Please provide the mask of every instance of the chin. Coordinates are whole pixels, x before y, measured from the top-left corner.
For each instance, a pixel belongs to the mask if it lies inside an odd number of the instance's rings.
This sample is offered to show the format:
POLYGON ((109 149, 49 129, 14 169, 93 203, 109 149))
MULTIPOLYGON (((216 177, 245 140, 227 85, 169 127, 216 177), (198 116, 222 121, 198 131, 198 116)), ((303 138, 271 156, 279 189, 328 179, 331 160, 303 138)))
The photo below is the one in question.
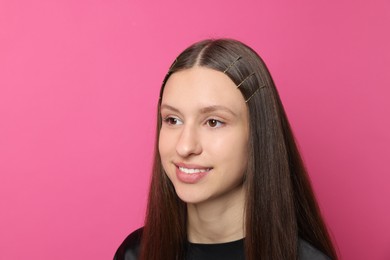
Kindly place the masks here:
POLYGON ((204 196, 197 196, 196 192, 186 191, 182 192, 178 191, 176 191, 177 196, 185 203, 188 204, 198 204, 203 202, 207 200, 208 198, 204 196))

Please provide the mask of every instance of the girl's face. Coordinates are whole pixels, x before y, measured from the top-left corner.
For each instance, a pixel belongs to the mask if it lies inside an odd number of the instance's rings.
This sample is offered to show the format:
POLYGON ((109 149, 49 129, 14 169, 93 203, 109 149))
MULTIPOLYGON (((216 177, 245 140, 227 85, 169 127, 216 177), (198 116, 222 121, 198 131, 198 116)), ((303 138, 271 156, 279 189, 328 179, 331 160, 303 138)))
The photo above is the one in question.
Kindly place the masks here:
POLYGON ((247 165, 248 151, 249 123, 247 106, 241 93, 228 76, 221 72, 202 67, 196 67, 173 73, 165 85, 161 106, 162 125, 159 138, 159 150, 163 167, 167 175, 173 184, 177 194, 183 202, 195 204, 229 197, 238 188, 242 185, 244 173, 247 165))

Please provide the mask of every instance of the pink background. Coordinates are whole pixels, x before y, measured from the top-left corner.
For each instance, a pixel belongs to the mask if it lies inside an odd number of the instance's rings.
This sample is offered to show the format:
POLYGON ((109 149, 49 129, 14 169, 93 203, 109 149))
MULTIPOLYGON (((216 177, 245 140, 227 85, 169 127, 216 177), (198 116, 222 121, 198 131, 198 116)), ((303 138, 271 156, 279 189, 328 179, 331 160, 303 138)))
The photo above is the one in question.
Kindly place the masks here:
POLYGON ((160 84, 171 62, 180 51, 194 41, 210 37, 231 37, 245 42, 257 50, 266 61, 274 77, 309 170, 322 210, 340 251, 341 259, 390 259, 390 116, 390 5, 388 0, 362 1, 289 1, 285 0, 259 1, 155 1, 93 0, 24 1, 0 0, 0 259, 111 259, 117 247, 129 232, 142 225, 150 171, 155 129, 155 110, 160 84))

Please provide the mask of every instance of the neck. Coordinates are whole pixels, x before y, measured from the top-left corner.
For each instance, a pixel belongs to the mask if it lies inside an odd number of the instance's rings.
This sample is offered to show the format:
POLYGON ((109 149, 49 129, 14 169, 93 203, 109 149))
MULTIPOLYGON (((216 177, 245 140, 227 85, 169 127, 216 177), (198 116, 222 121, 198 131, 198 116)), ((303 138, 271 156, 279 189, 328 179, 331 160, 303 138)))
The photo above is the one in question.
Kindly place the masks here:
POLYGON ((244 237, 244 219, 245 197, 245 192, 242 185, 234 190, 213 200, 197 204, 187 204, 188 218, 188 238, 190 242, 197 243, 221 243, 233 241, 241 239, 244 237))

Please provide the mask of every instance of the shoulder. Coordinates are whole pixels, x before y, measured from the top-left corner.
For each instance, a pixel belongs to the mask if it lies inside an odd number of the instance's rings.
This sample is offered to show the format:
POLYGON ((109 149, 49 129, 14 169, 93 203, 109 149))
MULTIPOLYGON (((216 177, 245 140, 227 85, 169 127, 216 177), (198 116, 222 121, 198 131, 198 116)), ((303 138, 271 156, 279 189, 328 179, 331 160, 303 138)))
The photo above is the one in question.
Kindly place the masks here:
MULTIPOLYGON (((143 228, 139 228, 126 237, 117 250, 114 257, 114 260, 137 260, 139 255, 140 246, 143 230, 143 228)), ((310 243, 302 239, 299 239, 299 260, 331 260, 330 258, 310 244, 310 243)))
POLYGON ((320 251, 313 246, 308 242, 302 239, 299 239, 299 260, 330 260, 330 258, 320 251))
POLYGON ((128 236, 126 238, 119 247, 116 252, 114 258, 114 260, 137 260, 138 258, 141 240, 143 229, 144 228, 139 228, 133 232, 128 236))

